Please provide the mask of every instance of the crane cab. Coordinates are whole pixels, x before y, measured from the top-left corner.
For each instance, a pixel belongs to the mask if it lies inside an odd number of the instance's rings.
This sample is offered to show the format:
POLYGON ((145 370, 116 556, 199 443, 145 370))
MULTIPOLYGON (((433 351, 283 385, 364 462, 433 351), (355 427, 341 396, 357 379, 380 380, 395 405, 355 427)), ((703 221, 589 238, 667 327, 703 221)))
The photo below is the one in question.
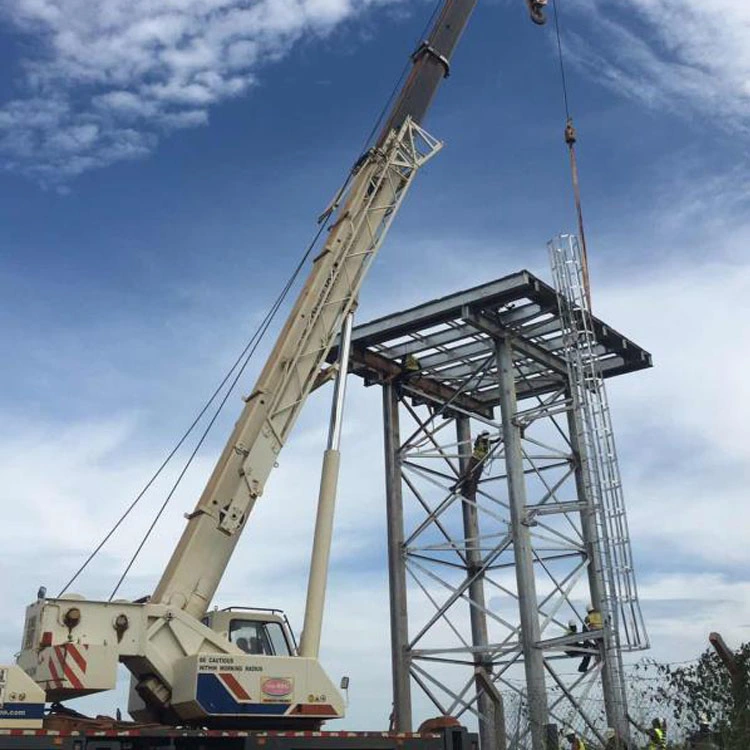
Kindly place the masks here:
MULTIPOLYGON (((202 620, 202 624, 235 647, 224 651, 205 651, 186 656, 175 662, 172 679, 171 709, 180 722, 216 728, 275 729, 318 730, 324 721, 342 717, 345 711, 344 699, 323 670, 317 659, 299 656, 296 644, 286 616, 281 611, 233 607, 209 612, 202 620)), ((137 708, 133 702, 130 713, 136 718, 141 719, 133 710, 137 708)))
POLYGON ((295 656, 298 652, 292 631, 286 616, 282 611, 273 609, 253 609, 238 607, 230 607, 225 609, 212 611, 203 618, 203 623, 233 643, 245 653, 251 655, 280 656, 295 656))

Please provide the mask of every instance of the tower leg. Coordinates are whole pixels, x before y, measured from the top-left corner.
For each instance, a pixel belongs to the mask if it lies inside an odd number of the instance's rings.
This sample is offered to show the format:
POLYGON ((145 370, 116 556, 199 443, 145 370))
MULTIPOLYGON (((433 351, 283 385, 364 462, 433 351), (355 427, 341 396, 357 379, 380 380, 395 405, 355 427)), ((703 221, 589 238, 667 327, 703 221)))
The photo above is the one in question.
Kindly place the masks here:
MULTIPOLYGON (((471 601, 470 614, 472 645, 476 650, 474 654, 475 666, 485 670, 486 675, 490 676, 492 672, 492 661, 487 651, 488 637, 484 583, 482 577, 478 577, 469 585, 469 593, 471 601)), ((476 484, 463 483, 462 513, 468 576, 473 578, 481 566, 482 556, 479 546, 480 536, 476 503, 476 484)), ((498 736, 498 728, 495 713, 502 715, 502 705, 496 706, 491 695, 483 686, 481 676, 476 676, 477 706, 480 714, 479 725, 480 744, 481 750, 504 750, 503 738, 498 736)), ((455 419, 459 446, 459 469, 462 477, 467 476, 471 464, 470 460, 472 449, 470 422, 468 417, 460 416, 455 419)))
POLYGON ((411 695, 408 644, 408 621, 404 543, 404 523, 400 457, 399 399, 395 387, 386 383, 383 387, 383 411, 385 458, 388 560, 389 580, 393 699, 393 710, 392 725, 394 730, 404 732, 412 731, 411 695))
POLYGON ((511 522, 520 617, 520 637, 526 676, 532 750, 545 750, 547 743, 548 708, 545 684, 543 656, 537 645, 540 640, 540 629, 530 533, 526 518, 526 506, 527 502, 520 428, 515 422, 517 408, 511 344, 509 338, 498 338, 496 348, 497 365, 511 522))
POLYGON ((575 460, 575 479, 578 498, 586 507, 581 512, 581 530, 588 560, 587 571, 592 606, 604 615, 604 630, 600 648, 602 655, 602 688, 608 725, 617 731, 618 737, 627 738, 629 734, 626 697, 617 639, 617 635, 613 630, 612 613, 606 595, 601 541, 596 520, 596 510, 592 496, 584 476, 583 467, 585 442, 582 438, 581 414, 576 413, 574 406, 568 413, 568 428, 570 444, 575 460))

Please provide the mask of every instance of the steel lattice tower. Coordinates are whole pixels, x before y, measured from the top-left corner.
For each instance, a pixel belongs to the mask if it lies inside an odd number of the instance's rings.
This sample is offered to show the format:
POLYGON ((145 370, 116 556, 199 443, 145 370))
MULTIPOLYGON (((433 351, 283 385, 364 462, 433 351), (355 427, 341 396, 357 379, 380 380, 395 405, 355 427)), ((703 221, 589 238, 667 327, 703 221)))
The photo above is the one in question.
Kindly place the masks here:
MULTIPOLYGON (((558 727, 571 726, 589 738, 601 740, 604 728, 614 726, 627 734, 621 650, 647 647, 635 589, 621 490, 600 483, 602 434, 592 442, 591 409, 583 403, 581 379, 572 362, 580 333, 569 328, 577 305, 528 272, 522 272, 356 327, 352 339, 352 371, 382 389, 384 430, 395 728, 412 730, 412 689, 421 691, 441 714, 478 718, 482 750, 511 746, 542 750, 558 727), (580 635, 589 602, 603 615, 603 627, 580 635), (489 452, 481 461, 472 455, 478 433, 489 430, 489 452), (592 690, 604 697, 603 707, 590 708, 592 690), (577 624, 578 634, 568 634, 569 620, 577 624), (577 672, 586 658, 589 670, 577 672)), ((603 379, 651 366, 650 355, 585 310, 587 351, 583 369, 596 375, 603 394, 603 379)))

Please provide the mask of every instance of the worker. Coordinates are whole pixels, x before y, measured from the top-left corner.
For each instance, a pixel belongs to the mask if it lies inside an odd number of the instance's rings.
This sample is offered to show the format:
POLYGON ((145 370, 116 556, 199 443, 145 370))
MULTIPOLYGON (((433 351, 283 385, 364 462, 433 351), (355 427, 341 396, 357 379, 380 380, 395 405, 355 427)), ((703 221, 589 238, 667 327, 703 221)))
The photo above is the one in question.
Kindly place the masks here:
POLYGON ((575 731, 571 727, 565 731, 565 737, 569 744, 569 750, 586 750, 586 745, 582 738, 577 735, 575 731))
POLYGON ((411 353, 407 353, 403 360, 403 368, 407 374, 413 374, 417 373, 421 371, 421 365, 418 359, 411 353))
POLYGON ((587 609, 587 614, 584 622, 587 630, 591 631, 603 629, 603 618, 601 612, 594 608, 592 604, 588 604, 587 609))
POLYGON ((653 718, 650 728, 646 728, 638 723, 628 714, 627 717, 633 726, 649 738, 648 750, 664 750, 667 748, 666 729, 666 722, 662 722, 659 718, 653 718))
POLYGON ((476 461, 480 462, 485 459, 489 452, 490 448, 490 435, 489 431, 485 430, 480 432, 475 441, 473 447, 472 458, 476 459, 476 461))
POLYGON ((482 471, 482 465, 490 452, 492 444, 498 442, 501 438, 491 439, 489 431, 483 430, 476 438, 473 444, 472 453, 465 474, 460 482, 461 490, 463 495, 468 498, 473 499, 476 495, 477 490, 482 471))
MULTIPOLYGON (((568 646, 565 651, 565 654, 570 657, 575 657, 580 655, 580 649, 582 644, 579 642, 568 643, 568 646)), ((577 633, 578 629, 576 621, 571 619, 569 620, 565 635, 572 635, 577 633)))
POLYGON ((395 376, 394 383, 399 387, 410 382, 414 378, 420 375, 422 369, 420 361, 412 353, 406 353, 401 360, 401 372, 395 376))
POLYGON ((698 720, 698 730, 693 732, 689 735, 687 747, 691 750, 717 750, 718 746, 714 734, 711 730, 707 716, 703 713, 698 720))
POLYGON ((628 746, 625 740, 617 735, 616 729, 608 727, 605 732, 604 738, 605 742, 603 750, 628 750, 628 746))
MULTIPOLYGON (((603 630, 603 619, 601 613, 589 603, 587 607, 587 614, 584 620, 584 625, 583 632, 603 630)), ((578 668, 578 672, 582 674, 587 672, 589 668, 592 654, 588 653, 584 655, 578 668)), ((593 650, 598 648, 599 641, 590 639, 586 639, 582 644, 585 648, 593 650)), ((598 653, 595 658, 595 664, 601 660, 598 653)))

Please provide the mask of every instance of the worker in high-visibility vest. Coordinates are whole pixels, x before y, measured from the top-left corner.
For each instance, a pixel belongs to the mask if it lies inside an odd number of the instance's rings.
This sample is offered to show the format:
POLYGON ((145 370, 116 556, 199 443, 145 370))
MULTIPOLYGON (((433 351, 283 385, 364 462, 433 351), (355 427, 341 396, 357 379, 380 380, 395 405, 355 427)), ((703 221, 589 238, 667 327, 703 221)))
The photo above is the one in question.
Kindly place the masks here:
POLYGON ((666 728, 666 724, 658 718, 654 718, 651 723, 651 728, 646 728, 639 724, 628 714, 629 721, 640 731, 649 737, 648 750, 665 750, 667 747, 666 728))
POLYGON ((591 631, 596 630, 601 630, 603 627, 603 618, 601 612, 594 608, 590 603, 587 608, 587 615, 584 621, 587 630, 591 631))
POLYGON ((478 461, 478 462, 484 460, 488 454, 490 449, 490 434, 487 430, 480 432, 475 441, 473 446, 472 457, 478 461))
POLYGON ((626 744, 617 734, 616 730, 612 727, 608 727, 605 732, 604 737, 605 742, 603 750, 627 750, 626 744))
POLYGON ((569 750, 586 750, 586 745, 582 738, 578 736, 574 730, 570 729, 566 731, 565 736, 569 743, 569 750))
POLYGON ((474 441, 471 456, 466 471, 459 484, 462 494, 469 499, 475 498, 485 461, 489 454, 493 444, 499 442, 500 438, 492 439, 489 431, 485 430, 478 434, 474 441))
POLYGON ((462 480, 464 496, 474 499, 477 491, 480 478, 484 467, 483 465, 489 454, 493 443, 498 443, 500 438, 495 439, 491 439, 489 431, 485 430, 478 434, 474 441, 471 455, 465 475, 462 480))
POLYGON ((401 358, 401 370, 399 374, 394 377, 394 384, 400 389, 401 386, 406 385, 421 374, 422 368, 420 361, 414 354, 408 353, 401 358))
MULTIPOLYGON (((598 631, 603 629, 603 620, 601 612, 589 604, 587 607, 587 614, 584 620, 584 627, 583 632, 592 631, 598 631)), ((590 664, 592 654, 588 653, 582 659, 578 669, 579 673, 584 673, 588 671, 590 664)), ((582 643, 587 649, 597 649, 600 641, 589 639, 582 643)), ((594 660, 598 663, 601 657, 597 654, 594 660)))
POLYGON ((421 365, 418 359, 411 353, 407 353, 403 359, 403 368, 406 373, 411 375, 419 373, 421 370, 421 365))

